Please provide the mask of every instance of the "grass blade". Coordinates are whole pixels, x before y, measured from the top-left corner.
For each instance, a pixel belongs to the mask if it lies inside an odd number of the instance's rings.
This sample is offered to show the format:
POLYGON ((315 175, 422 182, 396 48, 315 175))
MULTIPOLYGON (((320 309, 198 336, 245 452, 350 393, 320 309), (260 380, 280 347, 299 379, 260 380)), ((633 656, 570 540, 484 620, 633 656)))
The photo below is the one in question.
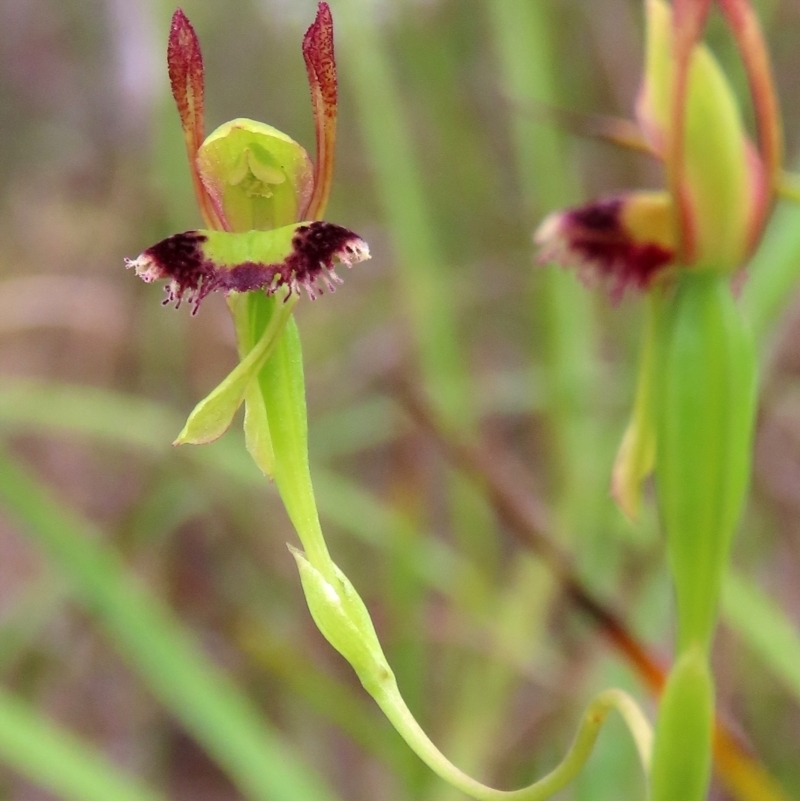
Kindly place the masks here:
POLYGON ((6 690, 0 689, 0 759, 13 768, 66 801, 166 801, 162 794, 143 786, 137 781, 114 768, 103 756, 74 736, 39 716, 6 690))
POLYGON ((304 765, 241 692, 223 673, 211 665, 169 610, 128 574, 116 553, 102 544, 102 537, 91 524, 58 504, 40 484, 12 460, 5 450, 0 450, 0 502, 70 581, 77 598, 96 616, 112 641, 157 696, 227 772, 245 796, 256 801, 330 801, 333 797, 308 765, 304 765))
POLYGON ((762 662, 793 694, 796 698, 800 700, 800 633, 791 623, 781 608, 765 595, 757 586, 734 571, 729 571, 723 586, 722 601, 722 612, 724 621, 733 628, 745 644, 756 653, 762 662))

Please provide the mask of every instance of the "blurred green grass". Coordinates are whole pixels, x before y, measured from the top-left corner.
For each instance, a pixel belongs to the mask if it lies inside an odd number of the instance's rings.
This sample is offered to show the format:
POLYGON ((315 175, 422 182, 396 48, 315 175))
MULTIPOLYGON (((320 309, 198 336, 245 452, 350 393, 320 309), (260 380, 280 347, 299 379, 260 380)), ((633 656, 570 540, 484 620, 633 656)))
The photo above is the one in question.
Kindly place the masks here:
MULTIPOLYGON (((0 424, 11 455, 3 458, 0 552, 0 665, 10 705, 32 728, 15 759, 0 730, 0 793, 13 800, 34 797, 31 782, 46 784, 57 797, 91 798, 91 777, 117 769, 173 799, 284 798, 455 798, 419 766, 312 626, 284 542, 295 539, 275 494, 248 463, 238 433, 190 454, 169 449, 186 413, 235 363, 233 340, 222 298, 210 298, 197 318, 159 306, 159 292, 124 273, 121 261, 164 235, 198 224, 178 122, 168 94, 164 54, 171 6, 161 3, 8 1, 0 44, 0 187, 0 371, 0 424), (46 718, 81 736, 88 767, 75 795, 49 780, 45 760, 73 747, 36 733, 46 718), (293 781, 315 783, 298 794, 293 781)), ((666 655, 671 645, 670 601, 655 520, 634 528, 622 519, 606 493, 610 464, 631 402, 640 310, 635 297, 613 306, 567 273, 533 265, 531 233, 543 213, 570 200, 661 180, 656 168, 641 157, 577 139, 533 118, 532 100, 588 111, 629 114, 641 57, 639 2, 632 0, 582 2, 333 0, 342 93, 336 181, 329 216, 368 238, 374 259, 350 272, 337 295, 299 306, 306 361, 314 479, 331 551, 366 599, 414 712, 458 765, 502 786, 516 786, 545 771, 561 756, 586 699, 612 682, 645 696, 628 669, 570 610, 545 568, 520 551, 470 483, 455 474, 384 389, 389 372, 405 369, 466 437, 480 432, 526 464, 531 491, 545 500, 586 584, 622 610, 639 635, 666 655)), ((798 674, 785 654, 797 646, 800 480, 796 280, 800 259, 796 208, 780 208, 741 294, 763 349, 763 390, 753 496, 735 553, 738 569, 716 655, 721 710, 732 715, 789 794, 800 795, 798 674), (758 585, 772 601, 748 600, 758 585)), ((312 148, 313 130, 299 42, 315 11, 312 1, 225 5, 196 0, 183 4, 205 47, 208 130, 236 115, 264 119, 312 148)), ((591 801, 642 796, 641 778, 629 741, 612 728, 569 798, 591 801)), ((796 140, 799 14, 789 3, 764 2, 790 144, 796 140)))

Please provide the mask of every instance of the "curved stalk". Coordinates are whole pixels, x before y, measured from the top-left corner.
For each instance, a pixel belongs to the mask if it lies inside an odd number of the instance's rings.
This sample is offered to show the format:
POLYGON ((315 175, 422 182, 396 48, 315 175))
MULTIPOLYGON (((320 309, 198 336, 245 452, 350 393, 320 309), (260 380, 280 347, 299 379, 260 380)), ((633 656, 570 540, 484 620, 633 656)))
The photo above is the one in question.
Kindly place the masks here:
POLYGON ((545 801, 563 788, 578 775, 591 753, 602 726, 610 711, 614 708, 620 713, 632 736, 645 774, 649 774, 653 735, 650 724, 632 697, 618 689, 605 690, 594 698, 586 710, 570 749, 562 760, 550 773, 527 787, 512 791, 499 790, 480 783, 453 765, 439 750, 421 728, 403 700, 394 680, 390 677, 377 688, 368 688, 386 716, 411 748, 438 776, 477 801, 545 801))

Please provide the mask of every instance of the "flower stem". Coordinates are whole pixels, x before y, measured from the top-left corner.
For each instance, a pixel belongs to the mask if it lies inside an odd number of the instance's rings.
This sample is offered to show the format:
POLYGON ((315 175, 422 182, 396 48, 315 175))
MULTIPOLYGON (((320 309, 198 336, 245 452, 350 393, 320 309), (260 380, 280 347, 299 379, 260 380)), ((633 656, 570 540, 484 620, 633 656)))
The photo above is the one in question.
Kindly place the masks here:
POLYGON ((378 688, 368 688, 386 716, 411 748, 438 776, 477 801, 543 801, 554 795, 577 776, 590 755, 600 730, 609 712, 614 708, 620 713, 633 738, 645 773, 649 772, 652 738, 651 726, 636 703, 629 695, 618 689, 609 689, 596 696, 585 712, 578 731, 568 752, 558 766, 545 776, 527 787, 512 791, 504 791, 489 787, 470 777, 451 763, 438 749, 421 728, 406 705, 393 678, 389 677, 378 688))

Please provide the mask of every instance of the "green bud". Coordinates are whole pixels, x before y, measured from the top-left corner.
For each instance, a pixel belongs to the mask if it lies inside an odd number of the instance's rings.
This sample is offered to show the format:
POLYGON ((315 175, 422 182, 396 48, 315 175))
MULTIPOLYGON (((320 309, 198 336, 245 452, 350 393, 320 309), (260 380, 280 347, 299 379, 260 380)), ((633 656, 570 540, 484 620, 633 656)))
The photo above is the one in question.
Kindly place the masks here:
POLYGON ((680 657, 671 671, 659 708, 651 772, 651 801, 705 801, 710 779, 714 712, 713 681, 705 656, 700 648, 692 648, 680 657))
POLYGON ((302 552, 288 546, 297 563, 303 589, 310 612, 319 630, 328 641, 353 667, 367 691, 373 694, 394 677, 381 647, 371 619, 365 605, 349 580, 332 562, 333 579, 329 582, 317 568, 312 565, 302 552))

